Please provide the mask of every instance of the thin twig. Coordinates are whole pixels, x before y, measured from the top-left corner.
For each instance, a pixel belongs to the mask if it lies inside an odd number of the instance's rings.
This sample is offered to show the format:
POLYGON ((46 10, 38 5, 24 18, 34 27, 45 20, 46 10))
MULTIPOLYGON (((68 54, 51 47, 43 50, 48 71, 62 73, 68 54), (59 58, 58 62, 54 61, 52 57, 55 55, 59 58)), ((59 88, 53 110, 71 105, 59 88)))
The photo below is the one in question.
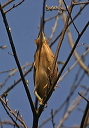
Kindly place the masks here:
MULTIPOLYGON (((72 22, 73 21, 75 20, 81 12, 88 4, 86 4, 81 8, 80 8, 79 12, 76 14, 72 20, 72 21, 70 21, 68 25, 68 26, 71 25, 72 22)), ((58 40, 62 33, 62 31, 56 38, 50 45, 51 48, 53 44, 58 40)), ((56 17, 51 17, 54 18, 56 17)), ((56 14, 56 16, 57 16, 57 15, 56 14)))
POLYGON ((4 109, 8 115, 14 123, 14 127, 15 126, 18 128, 20 128, 16 121, 15 121, 11 115, 7 110, 5 105, 4 105, 2 101, 2 104, 4 108, 4 109))
MULTIPOLYGON (((18 71, 18 68, 16 68, 9 70, 0 72, 0 75, 2 73, 6 73, 12 70, 14 70, 12 72, 8 74, 8 75, 2 84, 0 84, 0 88, 2 88, 10 78, 12 76, 18 71)), ((33 65, 33 63, 29 64, 30 63, 26 63, 23 67, 22 65, 21 67, 23 70, 26 66, 33 65)), ((28 71, 24 71, 26 72, 30 72, 31 70, 30 68, 28 71)))
POLYGON ((7 101, 6 103, 0 96, 0 100, 5 107, 6 108, 10 111, 8 112, 9 111, 7 111, 9 115, 12 117, 11 115, 12 114, 19 122, 20 120, 21 125, 22 123, 24 127, 27 128, 28 128, 23 120, 19 117, 18 118, 14 111, 12 111, 12 110, 8 104, 7 105, 7 101), (10 115, 9 113, 10 112, 11 114, 10 115))
MULTIPOLYGON (((22 80, 21 77, 16 81, 13 83, 15 84, 13 84, 6 90, 4 92, 1 96, 3 98, 5 93, 7 93, 8 95, 9 91, 10 91, 22 80)), ((24 73, 24 77, 32 70, 33 66, 33 64, 30 69, 24 73)))
POLYGON ((51 17, 47 19, 45 19, 45 23, 46 22, 55 18, 60 15, 59 14, 58 12, 58 14, 51 17))
POLYGON ((48 42, 50 42, 50 40, 51 40, 53 36, 56 31, 56 29, 58 25, 58 15, 55 19, 55 22, 53 27, 52 28, 52 32, 49 38, 48 37, 48 42))
MULTIPOLYGON (((1 126, 5 125, 9 125, 13 126, 16 125, 12 122, 8 120, 2 120, 4 121, 0 121, 0 124, 1 128, 4 128, 1 126)), ((18 124, 20 128, 25 128, 22 124, 18 124)))
POLYGON ((89 4, 89 1, 85 2, 83 2, 77 3, 73 2, 72 1, 73 5, 78 5, 85 4, 89 4))
POLYGON ((54 117, 53 108, 51 111, 51 119, 53 128, 55 128, 54 117))
POLYGON ((7 73, 15 70, 17 68, 13 68, 8 70, 2 71, 1 70, 0 74, 7 73))
POLYGON ((14 8, 15 8, 20 5, 25 1, 23 0, 17 4, 13 4, 13 6, 11 8, 4 12, 5 14, 10 11, 14 8))
POLYGON ((63 76, 59 78, 60 79, 56 82, 58 83, 64 79, 67 74, 71 71, 80 60, 89 52, 89 47, 82 55, 81 57, 77 59, 75 63, 69 68, 68 67, 68 71, 65 72, 63 76))
POLYGON ((8 0, 6 3, 1 6, 3 8, 10 4, 12 2, 16 0, 8 0))
MULTIPOLYGON (((67 6, 64 0, 63 1, 63 2, 69 15, 70 15, 70 18, 74 27, 78 34, 79 34, 79 32, 72 18, 67 6)), ((72 4, 72 6, 73 6, 73 5, 72 4)))
POLYGON ((79 95, 74 101, 73 100, 67 111, 64 115, 65 116, 61 119, 57 128, 61 128, 63 125, 64 121, 68 118, 70 114, 79 104, 82 99, 79 95))

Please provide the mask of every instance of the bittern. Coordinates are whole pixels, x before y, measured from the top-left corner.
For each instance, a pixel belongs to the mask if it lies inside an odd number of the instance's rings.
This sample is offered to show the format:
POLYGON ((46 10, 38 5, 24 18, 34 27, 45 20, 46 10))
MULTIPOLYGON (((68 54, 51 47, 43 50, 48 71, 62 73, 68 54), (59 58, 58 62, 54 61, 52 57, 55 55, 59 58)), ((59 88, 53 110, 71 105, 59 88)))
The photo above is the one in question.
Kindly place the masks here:
POLYGON ((34 84, 35 86, 34 93, 40 102, 41 105, 43 100, 46 97, 49 90, 51 86, 55 81, 58 75, 58 67, 57 63, 56 63, 53 75, 51 74, 53 64, 54 60, 54 55, 48 44, 48 40, 47 40, 45 35, 43 31, 43 29, 42 29, 39 34, 38 37, 35 41, 35 42, 37 46, 36 53, 35 51, 34 58, 34 84), (50 76, 52 75, 52 79, 50 76))

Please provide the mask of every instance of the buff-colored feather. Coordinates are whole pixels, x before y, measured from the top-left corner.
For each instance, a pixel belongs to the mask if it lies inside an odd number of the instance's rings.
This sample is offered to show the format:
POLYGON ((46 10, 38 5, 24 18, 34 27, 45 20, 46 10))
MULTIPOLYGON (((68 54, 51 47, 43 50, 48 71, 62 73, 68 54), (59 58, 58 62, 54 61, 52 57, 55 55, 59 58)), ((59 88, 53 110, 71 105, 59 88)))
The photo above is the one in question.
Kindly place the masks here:
POLYGON ((41 38, 39 34, 38 38, 35 40, 36 46, 37 44, 37 49, 34 56, 34 82, 35 86, 34 93, 40 102, 41 104, 43 99, 46 96, 49 89, 51 85, 52 84, 54 83, 58 75, 58 67, 57 63, 56 63, 54 72, 52 76, 52 80, 50 80, 50 77, 53 64, 54 60, 54 55, 48 44, 48 42, 43 32, 41 34, 42 37, 41 38))

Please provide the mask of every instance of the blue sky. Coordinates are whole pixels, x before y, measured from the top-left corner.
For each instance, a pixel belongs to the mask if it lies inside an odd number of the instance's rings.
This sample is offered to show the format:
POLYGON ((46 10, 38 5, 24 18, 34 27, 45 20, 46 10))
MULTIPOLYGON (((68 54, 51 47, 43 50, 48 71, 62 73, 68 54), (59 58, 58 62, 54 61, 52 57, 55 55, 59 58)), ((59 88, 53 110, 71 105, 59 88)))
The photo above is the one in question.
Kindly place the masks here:
MULTIPOLYGON (((36 0, 29 1, 31 0, 25 0, 21 5, 7 13, 7 18, 11 31, 14 43, 20 63, 22 66, 26 64, 26 62, 32 63, 34 60, 34 55, 36 48, 34 41, 37 38, 39 31, 38 27, 40 23, 40 18, 42 14, 42 0, 36 0)), ((48 103, 48 106, 42 114, 39 124, 41 124, 43 120, 47 119, 50 115, 51 109, 56 110, 63 102, 66 98, 69 92, 70 92, 70 88, 72 85, 76 74, 79 69, 79 68, 78 64, 67 76, 67 77, 62 81, 57 85, 61 88, 57 88, 54 92, 48 103)), ((20 82, 8 95, 9 102, 8 103, 14 111, 16 109, 20 111, 21 115, 23 115, 23 118, 26 122, 29 127, 31 127, 32 123, 32 114, 24 89, 22 82, 20 82)), ((12 52, 7 35, 3 22, 2 18, 0 13, 0 46, 4 45, 9 46, 4 50, 0 50, 0 72, 3 71, 8 70, 12 68, 17 68, 14 58, 7 52, 12 53, 12 52)), ((87 15, 89 11, 89 4, 82 13, 75 21, 75 23, 79 31, 81 31, 86 23, 89 21, 89 17, 87 15)), ((62 47, 60 51, 60 56, 59 54, 58 60, 60 60, 65 61, 70 51, 70 46, 69 46, 67 37, 65 34, 65 38, 64 38, 62 47)), ((81 118, 76 118, 77 116, 76 114, 77 112, 79 117, 82 117, 82 112, 81 112, 76 109, 75 109, 70 116, 68 120, 69 121, 65 121, 65 125, 67 126, 71 126, 74 124, 80 124, 81 118)), ((85 46, 89 45, 88 39, 89 41, 89 28, 88 28, 79 42, 79 44, 84 43, 86 44, 83 46, 78 47, 77 50, 80 56, 85 50, 85 46)), ((20 77, 19 73, 18 72, 13 76, 12 76, 10 80, 8 80, 6 84, 0 91, 0 95, 20 77)), ((29 81, 29 88, 33 99, 34 99, 33 88, 34 90, 33 75, 33 71, 27 75, 25 79, 29 81)), ((53 24, 54 26, 55 18, 51 21, 46 23, 45 28, 45 33, 47 37, 48 38, 51 34, 53 24)), ((61 17, 59 17, 58 26, 57 30, 54 35, 53 40, 58 35, 63 27, 63 22, 61 17)), ((0 116, 1 120, 8 119, 9 121, 9 119, 0 102, 0 116)), ((57 127, 59 121, 63 115, 64 107, 57 115, 54 119, 57 127)), ((71 25, 70 27, 71 33, 72 31, 73 40, 76 41, 77 35, 73 25, 71 25)), ((57 14, 57 11, 52 11, 50 12, 46 11, 46 15, 45 18, 48 18, 57 14)), ((54 0, 50 1, 51 0, 47 0, 47 5, 50 6, 57 6, 58 2, 54 0)), ((3 73, 5 74, 0 74, 0 83, 3 83, 5 79, 8 75, 8 73, 3 73)), ((70 103, 78 96, 78 92, 83 90, 79 87, 78 87, 72 98, 70 103)), ((87 75, 86 75, 82 81, 81 84, 83 84, 87 86, 87 83, 89 83, 89 79, 87 75)), ((73 55, 64 72, 73 64, 75 60, 73 55)), ((72 16, 74 16, 79 9, 79 6, 76 6, 73 10, 72 16)), ((82 107, 84 110, 86 103, 83 99, 79 107, 83 106, 82 107)), ((48 124, 43 127, 44 128, 48 127, 52 127, 51 120, 48 124)), ((52 48, 53 52, 55 53, 58 40, 55 45, 52 48)), ((12 6, 13 4, 8 5, 4 10, 6 10, 12 6)), ((89 61, 86 56, 86 60, 85 64, 88 65, 89 61)), ((6 0, 1 0, 1 4, 5 4, 6 0)), ((69 5, 70 1, 71 0, 67 0, 67 5, 69 5)), ((83 70, 79 75, 80 78, 83 73, 83 70)), ((59 70, 60 72, 61 65, 59 66, 59 70)), ((15 2, 18 3, 18 1, 15 2)), ((8 126, 4 127, 5 128, 8 126)))

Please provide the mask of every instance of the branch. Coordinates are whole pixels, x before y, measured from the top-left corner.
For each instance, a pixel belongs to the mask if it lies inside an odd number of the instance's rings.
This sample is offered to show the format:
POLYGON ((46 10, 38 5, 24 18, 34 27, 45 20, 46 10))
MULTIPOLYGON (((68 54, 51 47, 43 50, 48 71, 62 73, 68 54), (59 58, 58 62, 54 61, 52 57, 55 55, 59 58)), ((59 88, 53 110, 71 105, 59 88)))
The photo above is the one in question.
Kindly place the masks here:
MULTIPOLYGON (((61 106, 54 111, 54 116, 56 116, 57 115, 60 110, 61 112, 61 108, 62 110, 64 106, 65 107, 66 103, 68 103, 68 102, 74 93, 77 88, 77 86, 78 88, 80 83, 83 79, 85 74, 85 72, 84 72, 76 84, 72 89, 65 100, 61 105, 61 106)), ((51 117, 47 118, 39 127, 40 128, 44 127, 42 126, 48 123, 46 122, 49 122, 51 119, 51 117)), ((89 89, 89 88, 88 88, 85 95, 88 93, 89 89)), ((75 79, 74 82, 77 82, 75 80, 77 79, 75 79)), ((77 75, 76 74, 76 76, 77 76, 77 75)), ((74 83, 73 84, 74 86, 74 83)))
MULTIPOLYGON (((81 8, 80 8, 79 12, 76 14, 72 20, 72 21, 70 21, 68 25, 68 26, 71 25, 72 22, 73 20, 74 21, 82 11, 88 4, 86 4, 81 8)), ((58 40, 62 33, 62 31, 56 38, 50 45, 50 47, 58 40)), ((53 18, 55 18, 54 16, 53 18)), ((56 14, 56 16, 57 16, 57 15, 56 14)), ((48 20, 49 20, 49 19, 48 18, 48 20)))
MULTIPOLYGON (((86 71, 85 72, 89 75, 89 70, 85 64, 84 64, 82 60, 81 60, 78 62, 82 69, 86 71)), ((72 37, 69 27, 67 33, 69 42, 71 47, 73 47, 74 43, 72 39, 72 37)), ((74 52, 74 56, 76 60, 80 60, 78 59, 80 58, 76 50, 74 52)))
POLYGON ((54 113, 52 108, 51 111, 51 119, 53 128, 55 128, 54 117, 54 113))
POLYGON ((78 93, 80 96, 84 98, 87 102, 87 103, 83 117, 81 123, 80 128, 86 128, 88 119, 89 117, 89 100, 85 98, 82 94, 78 93))
MULTIPOLYGON (((68 63, 77 45, 82 35, 83 35, 89 24, 89 20, 88 22, 83 29, 79 35, 76 41, 75 42, 75 43, 67 59, 65 63, 60 71, 60 72, 57 79, 58 81, 58 79, 61 75, 64 69, 68 63)), ((56 85, 56 82, 55 83, 56 85)))
MULTIPOLYGON (((5 92, 6 94, 10 91, 22 80, 21 77, 16 81, 13 83, 15 84, 13 84, 5 91, 4 92, 1 96, 3 98, 5 96, 5 92)), ((33 66, 33 64, 30 69, 25 73, 24 72, 24 77, 32 70, 33 66)))
POLYGON ((65 116, 61 119, 59 124, 57 128, 61 128, 64 122, 69 116, 72 111, 77 107, 82 99, 79 95, 74 101, 73 100, 67 111, 64 115, 65 116))
POLYGON ((44 29, 45 19, 44 21, 45 17, 45 10, 46 0, 43 0, 43 6, 42 15, 42 19, 43 29, 44 31, 44 29))
POLYGON ((1 6, 1 8, 3 8, 10 4, 12 2, 16 0, 8 0, 6 3, 1 6))
MULTIPOLYGON (((6 125, 10 125, 12 126, 16 125, 12 122, 8 120, 2 120, 4 121, 0 121, 0 126, 6 125)), ((24 126, 20 124, 17 125, 21 128, 24 128, 24 126)), ((2 126, 1 128, 3 128, 2 126)))
POLYGON ((89 1, 85 2, 79 2, 81 3, 72 2, 73 5, 78 5, 85 4, 89 4, 89 1))
POLYGON ((14 123, 14 127, 15 126, 18 128, 20 128, 18 124, 13 118, 9 112, 7 110, 4 104, 2 102, 2 104, 4 108, 4 109, 8 115, 14 123))
MULTIPOLYGON (((18 71, 18 68, 15 68, 5 71, 0 72, 0 74, 3 73, 5 73, 10 72, 4 81, 1 85, 0 83, 0 88, 2 88, 10 78, 12 76, 18 71), (9 71, 13 71, 11 72, 9 71)), ((27 66, 32 65, 34 64, 30 63, 32 64, 26 63, 25 65, 21 67, 23 69, 27 66)), ((33 66, 31 66, 31 69, 27 70, 29 71, 25 71, 24 75, 24 77, 26 73, 26 75, 30 72, 33 66)), ((14 83, 16 83, 15 81, 14 83)))
POLYGON ((13 121, 15 123, 12 116, 11 115, 12 114, 17 120, 20 121, 21 124, 23 124, 24 127, 27 128, 27 126, 26 125, 25 122, 20 117, 17 117, 17 116, 14 111, 12 111, 12 109, 9 107, 9 105, 7 105, 7 102, 4 101, 0 96, 0 100, 4 108, 6 110, 7 114, 10 116, 10 118, 12 118, 13 121), (7 109, 10 111, 8 112, 7 109), (8 108, 6 109, 6 108, 8 108), (11 112, 9 113, 9 112, 11 112), (10 114, 11 113, 11 114, 10 114))
POLYGON ((3 19, 5 26, 8 36, 11 47, 13 52, 14 58, 18 68, 22 81, 27 95, 29 102, 30 103, 33 114, 35 114, 36 113, 33 103, 30 92, 29 91, 28 87, 23 74, 20 63, 18 59, 15 47, 13 41, 11 33, 9 29, 9 26, 4 12, 2 8, 1 9, 1 5, 0 3, 0 8, 3 19))
POLYGON ((46 22, 55 18, 60 15, 59 13, 47 19, 45 19, 45 23, 46 22))
POLYGON ((49 38, 48 37, 48 42, 50 42, 50 39, 51 41, 54 34, 56 31, 58 24, 58 18, 59 20, 58 15, 55 19, 55 22, 53 27, 52 28, 52 32, 49 38))
POLYGON ((14 8, 15 8, 20 5, 25 1, 23 0, 17 4, 13 4, 13 6, 11 8, 4 12, 5 14, 10 11, 14 8))
MULTIPOLYGON (((75 45, 74 44, 71 33, 69 27, 67 30, 67 34, 68 38, 71 48, 75 45)), ((81 59, 80 61, 78 61, 79 65, 85 70, 87 74, 89 74, 89 70, 85 65, 81 59)), ((76 50, 75 50, 73 54, 74 54, 75 59, 78 60, 79 60, 80 57, 79 56, 76 50)), ((65 24, 66 21, 66 13, 64 12, 62 16, 65 24)), ((79 14, 79 13, 78 12, 78 14, 79 14)), ((71 22, 72 22, 72 21, 71 20, 71 22)))
POLYGON ((63 80, 68 73, 74 68, 77 63, 80 63, 78 62, 82 60, 82 57, 83 59, 85 55, 89 52, 89 47, 82 55, 82 56, 78 58, 74 64, 69 68, 68 69, 64 74, 62 77, 61 76, 57 82, 58 83, 63 80))
MULTIPOLYGON (((76 26, 77 25, 75 25, 70 13, 66 4, 64 0, 63 2, 64 4, 68 13, 70 16, 71 21, 74 27, 78 34, 79 34, 79 32, 76 26)), ((72 4, 72 6, 73 6, 73 5, 72 4)))

